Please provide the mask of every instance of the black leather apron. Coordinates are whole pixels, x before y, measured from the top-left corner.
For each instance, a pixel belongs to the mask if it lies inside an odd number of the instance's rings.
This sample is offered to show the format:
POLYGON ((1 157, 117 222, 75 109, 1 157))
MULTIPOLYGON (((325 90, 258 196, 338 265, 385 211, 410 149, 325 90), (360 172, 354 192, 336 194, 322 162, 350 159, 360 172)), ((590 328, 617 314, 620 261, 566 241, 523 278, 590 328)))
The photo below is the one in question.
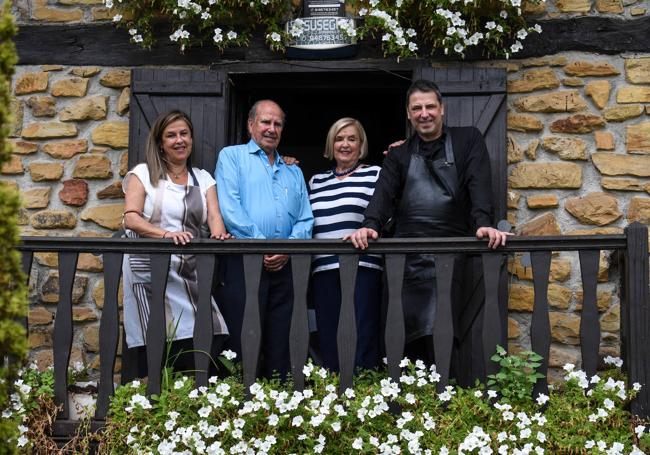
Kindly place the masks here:
MULTIPOLYGON (((424 158, 419 152, 419 139, 414 138, 411 147, 411 156, 401 200, 398 207, 395 224, 395 237, 409 238, 466 236, 469 230, 465 214, 456 199, 458 192, 458 180, 451 140, 451 133, 447 132, 445 142, 445 157, 434 161, 424 158)), ((434 258, 432 254, 409 254, 406 258, 402 296, 405 319, 406 341, 409 342, 420 337, 432 334, 437 301, 434 258)))

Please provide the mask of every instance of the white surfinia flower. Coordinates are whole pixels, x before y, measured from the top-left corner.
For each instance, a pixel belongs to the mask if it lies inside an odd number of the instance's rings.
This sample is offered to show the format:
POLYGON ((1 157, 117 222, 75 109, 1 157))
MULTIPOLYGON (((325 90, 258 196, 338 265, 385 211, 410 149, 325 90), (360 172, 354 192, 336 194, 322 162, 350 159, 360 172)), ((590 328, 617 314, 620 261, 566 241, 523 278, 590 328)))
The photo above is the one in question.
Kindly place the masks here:
POLYGON ((224 357, 229 360, 232 360, 236 358, 237 356, 237 355, 234 351, 230 350, 223 350, 220 355, 224 357))
POLYGON ((203 11, 200 16, 202 20, 207 20, 211 18, 211 14, 209 12, 205 11, 203 11))
POLYGON ((497 25, 496 30, 498 31, 496 32, 502 33, 504 30, 502 26, 501 25, 497 25))
POLYGON ((299 427, 304 422, 304 418, 301 416, 295 416, 292 420, 292 421, 291 425, 294 427, 299 427))
POLYGON ((645 455, 645 452, 641 451, 636 445, 633 445, 631 450, 630 455, 645 455))
POLYGON ((539 24, 535 24, 535 26, 533 28, 534 31, 538 33, 541 33, 542 32, 542 28, 539 24))
POLYGON ((462 44, 458 43, 456 43, 453 48, 456 53, 462 53, 463 49, 464 51, 464 46, 462 44))
POLYGON ((542 405, 549 401, 549 396, 542 393, 541 393, 537 396, 536 400, 539 405, 542 405))
POLYGON ((504 10, 501 10, 499 14, 501 18, 506 19, 508 17, 508 13, 504 10))
POLYGON ((566 363, 563 367, 564 370, 568 372, 572 372, 575 368, 575 365, 571 363, 566 363))
POLYGON ((211 407, 207 406, 205 407, 203 407, 198 410, 198 415, 203 418, 205 418, 209 416, 212 410, 211 407))
POLYGON ((176 380, 173 387, 175 391, 183 387, 185 383, 185 380, 183 379, 178 379, 180 380, 176 380))
POLYGON ((308 363, 303 367, 302 372, 305 377, 310 377, 311 374, 314 368, 313 364, 312 363, 308 363))
POLYGON ((485 28, 489 30, 492 30, 496 28, 496 23, 494 21, 490 21, 485 24, 485 28))
MULTIPOLYGON (((270 41, 276 42, 280 42, 281 40, 281 35, 276 32, 274 32, 269 35, 266 36, 270 39, 272 40, 270 41)), ((304 368, 303 371, 304 373, 304 368)), ((312 368, 313 370, 313 367, 312 368)))
POLYGON ((528 35, 528 33, 526 29, 522 28, 517 33, 517 38, 521 39, 525 39, 528 35))
POLYGON ((610 356, 606 356, 603 361, 607 364, 616 366, 617 368, 621 368, 623 364, 623 360, 621 358, 617 357, 610 356))
POLYGON ((337 422, 332 423, 331 426, 333 430, 333 431, 338 432, 341 430, 341 423, 337 421, 337 422))
POLYGON ((410 42, 409 41, 408 46, 409 51, 413 52, 417 51, 418 47, 416 43, 412 42, 410 42))
POLYGON ((388 33, 387 33, 382 36, 382 41, 389 41, 391 39, 391 35, 388 33))
POLYGON ((138 32, 138 30, 134 28, 130 28, 128 31, 128 33, 132 36, 136 35, 138 32))
POLYGON ((632 387, 634 391, 640 391, 642 387, 640 383, 636 382, 634 382, 632 387))
POLYGON ((27 445, 29 441, 29 440, 25 435, 21 435, 18 439, 17 442, 17 444, 19 447, 23 447, 27 445))
POLYGON ((644 434, 646 427, 643 425, 639 425, 634 428, 634 432, 635 432, 638 438, 642 438, 640 437, 644 434))
POLYGON ((363 447, 363 442, 361 438, 357 438, 353 441, 352 446, 352 448, 356 450, 361 450, 363 447))
POLYGON ((113 16, 112 20, 113 22, 117 22, 121 21, 123 16, 121 14, 117 14, 113 16))
POLYGON ((277 426, 277 425, 279 422, 279 417, 275 414, 270 414, 268 418, 268 424, 271 426, 277 426))
POLYGON ((512 44, 510 48, 512 53, 520 52, 519 51, 524 48, 520 41, 517 41, 513 44, 512 44))
POLYGON ((140 381, 136 380, 134 381, 132 381, 130 385, 131 388, 139 388, 141 384, 140 381))
POLYGON ((409 366, 411 362, 410 361, 407 357, 405 357, 400 361, 399 366, 400 368, 404 368, 409 366))
POLYGON ((609 398, 605 398, 605 399, 603 402, 603 406, 608 410, 612 410, 615 406, 614 402, 610 399, 609 398))
POLYGON ((105 4, 108 9, 113 8, 113 0, 105 0, 104 4, 105 4))

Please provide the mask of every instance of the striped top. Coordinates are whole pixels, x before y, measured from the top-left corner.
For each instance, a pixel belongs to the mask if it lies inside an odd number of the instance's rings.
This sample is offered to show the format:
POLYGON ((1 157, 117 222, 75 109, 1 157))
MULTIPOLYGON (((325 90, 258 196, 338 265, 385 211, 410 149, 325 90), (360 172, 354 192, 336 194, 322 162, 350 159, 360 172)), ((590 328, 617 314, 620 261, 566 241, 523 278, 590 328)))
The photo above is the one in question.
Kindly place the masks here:
MULTIPOLYGON (((369 166, 360 168, 342 180, 337 179, 331 170, 321 174, 314 175, 309 182, 309 197, 314 217, 313 238, 318 239, 339 239, 361 228, 365 210, 374 192, 375 187, 381 168, 377 166, 369 166)), ((338 255, 314 255, 312 273, 339 268, 338 255)), ((359 262, 360 266, 382 269, 382 257, 378 255, 362 255, 359 262)))

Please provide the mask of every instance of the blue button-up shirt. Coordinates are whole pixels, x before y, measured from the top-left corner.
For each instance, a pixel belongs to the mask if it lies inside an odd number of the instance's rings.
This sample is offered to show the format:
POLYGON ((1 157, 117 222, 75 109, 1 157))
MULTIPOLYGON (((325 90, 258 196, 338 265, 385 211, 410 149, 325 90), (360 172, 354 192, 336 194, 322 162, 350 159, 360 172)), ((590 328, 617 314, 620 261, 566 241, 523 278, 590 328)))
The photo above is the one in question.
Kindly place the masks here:
POLYGON ((312 235, 313 217, 302 172, 298 166, 285 164, 276 150, 274 164, 270 164, 265 152, 252 140, 246 144, 226 147, 220 151, 215 173, 220 210, 228 232, 240 239, 310 239, 312 235))

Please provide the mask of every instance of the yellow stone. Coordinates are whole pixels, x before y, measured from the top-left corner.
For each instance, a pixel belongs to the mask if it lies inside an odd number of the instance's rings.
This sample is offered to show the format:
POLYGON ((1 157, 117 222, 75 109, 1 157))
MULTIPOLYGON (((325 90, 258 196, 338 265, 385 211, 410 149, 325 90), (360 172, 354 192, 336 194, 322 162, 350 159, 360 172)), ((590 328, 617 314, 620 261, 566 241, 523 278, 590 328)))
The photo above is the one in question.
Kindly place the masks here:
POLYGON ((64 168, 62 164, 58 163, 44 162, 30 162, 28 166, 31 177, 33 181, 47 181, 58 180, 62 177, 64 168))
POLYGON ((607 121, 612 122, 619 122, 638 117, 642 115, 644 111, 643 105, 639 104, 632 104, 630 105, 622 105, 610 107, 603 110, 603 115, 607 121))
POLYGON ((51 323, 54 318, 54 314, 43 307, 38 307, 29 311, 28 320, 29 326, 40 325, 47 325, 51 323))
POLYGON ((560 158, 568 160, 587 160, 587 145, 584 140, 577 138, 571 138, 556 136, 549 136, 542 139, 542 147, 548 151, 557 154, 560 158))
POLYGON ((634 156, 601 152, 592 153, 592 161, 601 174, 612 176, 625 175, 630 175, 638 177, 650 177, 650 156, 634 156))
POLYGON ((67 9, 63 9, 51 7, 48 6, 48 0, 32 0, 32 13, 31 15, 32 19, 47 22, 77 22, 82 20, 83 16, 83 11, 79 8, 67 9))
POLYGON ((560 228, 557 222, 555 215, 551 212, 547 212, 528 221, 519 228, 519 234, 523 236, 536 236, 557 235, 561 234, 560 228))
POLYGON ((646 121, 637 124, 626 126, 626 145, 628 153, 649 154, 650 152, 650 121, 646 121))
POLYGON ((31 73, 26 73, 18 77, 18 78, 15 84, 14 93, 17 95, 23 95, 31 93, 42 92, 47 91, 48 81, 48 72, 33 72, 31 73))
MULTIPOLYGON (((579 365, 580 361, 580 352, 574 347, 552 344, 551 345, 549 355, 549 366, 553 368, 561 368, 568 363, 575 365, 579 365)), ((565 382, 561 378, 558 382, 565 382)))
MULTIPOLYGON (((508 307, 509 311, 529 312, 533 312, 534 302, 534 287, 529 285, 516 283, 511 285, 509 294, 508 307)), ((550 307, 560 309, 568 309, 572 296, 572 291, 568 288, 551 282, 548 287, 548 302, 550 307)))
POLYGON ((72 316, 73 321, 78 322, 83 322, 94 321, 98 319, 96 313, 92 309, 85 307, 73 307, 72 316))
POLYGON ((646 8, 642 7, 633 7, 631 8, 630 9, 630 15, 633 16, 641 16, 646 14, 647 10, 646 8))
POLYGON ((83 345, 86 350, 90 352, 99 352, 99 325, 92 325, 94 326, 85 327, 83 330, 83 345))
POLYGON ((72 174, 74 178, 89 179, 103 179, 112 177, 111 162, 109 158, 102 154, 88 154, 80 157, 75 166, 72 174))
POLYGON ((507 213, 506 219, 510 225, 515 226, 517 225, 517 216, 516 211, 510 210, 507 213))
POLYGON ((591 0, 556 0, 555 4, 559 11, 564 13, 571 12, 589 12, 591 8, 592 4, 591 0))
POLYGON ((586 224, 602 226, 612 223, 622 216, 618 206, 618 200, 614 197, 606 193, 598 192, 593 192, 581 197, 568 198, 565 202, 564 206, 567 211, 582 223, 586 224))
POLYGON ((601 181, 601 185, 604 189, 622 191, 644 191, 644 187, 647 183, 643 181, 638 179, 628 178, 622 178, 602 177, 601 181))
POLYGON ((587 84, 585 88, 585 94, 591 98, 599 109, 603 109, 607 104, 609 97, 611 89, 611 83, 607 80, 599 80, 597 81, 593 81, 587 84))
POLYGON ((534 116, 529 114, 508 114, 507 119, 507 129, 509 130, 525 132, 533 132, 540 131, 544 128, 541 120, 534 116))
POLYGON ((30 222, 33 227, 39 229, 51 229, 68 228, 66 229, 75 228, 77 219, 75 215, 71 212, 58 210, 53 210, 49 211, 45 210, 36 213, 31 216, 30 222))
POLYGON ((519 146, 514 137, 510 134, 508 134, 507 141, 507 158, 508 164, 516 163, 523 161, 524 155, 524 149, 519 146))
POLYGON ((92 131, 92 140, 95 145, 106 145, 115 148, 126 148, 128 145, 128 136, 129 126, 127 121, 106 121, 101 124, 92 131))
POLYGON ((33 96, 28 99, 26 104, 30 107, 32 111, 32 115, 36 117, 52 117, 56 115, 55 99, 49 96, 33 96))
POLYGON ((522 5, 522 9, 523 13, 527 16, 540 15, 546 13, 546 2, 538 1, 540 2, 535 2, 527 0, 523 0, 522 5))
POLYGON ((613 227, 606 227, 602 228, 579 229, 573 230, 566 233, 568 235, 602 235, 621 234, 624 232, 623 228, 613 227))
POLYGON ((80 253, 78 260, 77 269, 82 271, 89 272, 99 272, 103 271, 103 264, 100 256, 96 256, 90 253, 80 253))
POLYGON ((519 328, 519 325, 516 320, 512 318, 508 318, 508 338, 511 339, 515 339, 519 337, 521 332, 519 328))
POLYGON ((594 138, 597 150, 614 150, 615 148, 614 136, 611 132, 595 131, 594 134, 594 138))
POLYGON ((87 66, 85 67, 79 67, 71 69, 70 74, 81 77, 91 77, 100 73, 102 68, 98 66, 87 66))
POLYGON ((545 69, 538 69, 526 71, 523 74, 521 79, 508 81, 507 90, 510 93, 517 93, 530 92, 542 89, 556 88, 560 85, 559 80, 552 69, 547 68, 545 69))
POLYGON ((124 177, 128 171, 128 154, 129 153, 125 152, 120 156, 119 167, 119 176, 124 177))
POLYGON ((36 123, 31 123, 24 127, 22 133, 22 137, 28 139, 45 139, 67 137, 73 137, 78 134, 76 125, 67 123, 57 122, 34 122, 36 123))
POLYGON ((521 194, 517 192, 513 191, 507 191, 507 207, 513 209, 514 209, 518 208, 518 204, 521 197, 521 194))
POLYGON ((67 106, 61 110, 59 117, 60 121, 73 121, 96 120, 101 120, 106 118, 107 114, 107 96, 98 95, 96 96, 88 97, 80 100, 67 106))
POLYGON ((38 144, 36 143, 18 140, 10 141, 12 148, 12 153, 20 155, 26 155, 36 153, 38 150, 38 144))
POLYGON ((625 60, 626 80, 634 84, 650 83, 650 57, 644 57, 640 58, 630 58, 625 60))
MULTIPOLYGON (((571 262, 565 259, 553 257, 551 260, 550 271, 550 281, 563 282, 570 278, 571 270, 571 262)), ((526 280, 533 281, 532 267, 530 266, 524 267, 521 262, 521 255, 520 253, 516 255, 514 260, 509 261, 508 266, 508 272, 517 276, 518 280, 526 280)))
POLYGON ((522 66, 525 67, 539 67, 546 66, 549 64, 549 60, 545 57, 540 57, 542 58, 533 58, 525 60, 522 62, 522 66))
POLYGON ((626 86, 619 88, 617 94, 617 103, 646 103, 650 102, 650 87, 642 86, 626 86))
MULTIPOLYGON (((104 280, 100 279, 95 287, 92 292, 92 297, 95 304, 98 309, 103 309, 104 305, 105 297, 105 293, 104 280)), ((118 303, 119 307, 122 307, 123 297, 123 291, 122 280, 120 280, 120 284, 118 290, 118 303)))
POLYGON ((33 188, 23 192, 22 197, 23 204, 25 208, 34 209, 40 209, 45 208, 48 206, 50 198, 51 188, 47 187, 41 188, 33 188))
POLYGON ((542 194, 540 195, 534 195, 528 196, 526 201, 528 208, 533 209, 552 208, 556 208, 559 204, 557 195, 553 194, 542 194))
POLYGON ((519 111, 552 113, 553 112, 573 112, 585 110, 587 107, 586 101, 580 95, 577 90, 564 90, 541 95, 533 95, 517 99, 513 104, 519 111))
POLYGON ((568 77, 563 79, 562 78, 562 83, 567 86, 574 87, 580 87, 584 86, 584 80, 578 77, 568 77))
POLYGON ((24 174, 24 169, 23 165, 22 160, 19 155, 10 155, 7 161, 3 163, 0 172, 5 175, 20 175, 24 174))
POLYGON ((51 64, 49 65, 41 65, 41 70, 47 72, 61 71, 64 67, 61 65, 51 64))
POLYGON ((627 218, 630 223, 637 221, 644 224, 650 224, 650 198, 633 197, 630 202, 628 206, 627 218))
POLYGON ((46 347, 52 347, 52 332, 51 328, 37 328, 29 330, 28 339, 28 345, 31 350, 46 347))
POLYGON ((620 305, 616 304, 611 307, 601 318, 600 322, 601 330, 605 332, 618 332, 620 328, 620 305))
POLYGON ((603 13, 609 13, 618 14, 623 13, 624 9, 621 0, 596 0, 596 8, 598 12, 603 13))
MULTIPOLYGON (((607 310, 610 306, 612 302, 612 291, 602 291, 598 290, 597 293, 597 308, 599 312, 603 312, 607 310)), ((576 307, 576 311, 581 311, 583 302, 583 291, 576 291, 576 300, 577 302, 576 307)))
POLYGON ((533 139, 528 145, 525 150, 525 154, 528 159, 532 160, 536 160, 537 154, 537 149, 540 143, 539 139, 533 139))
POLYGON ((549 312, 549 318, 550 322, 552 339, 563 344, 576 345, 580 343, 579 337, 580 329, 580 317, 574 314, 555 312, 549 312))
POLYGON ((76 77, 59 80, 53 83, 51 92, 53 96, 60 97, 81 97, 86 95, 88 84, 88 78, 83 78, 76 77))
POLYGON ((582 184, 582 167, 574 163, 554 162, 547 163, 520 163, 514 166, 511 172, 508 180, 511 188, 519 189, 526 188, 537 188, 541 189, 550 188, 580 188, 582 184))
POLYGON ((100 84, 107 87, 116 88, 122 88, 130 86, 130 70, 115 69, 117 70, 110 70, 103 75, 100 80, 100 84))
POLYGON ((550 128, 551 132, 559 133, 580 134, 591 132, 598 128, 605 126, 605 120, 601 116, 589 114, 576 114, 571 116, 557 120, 551 123, 550 128))
POLYGON ((9 137, 17 137, 21 136, 24 114, 24 105, 23 101, 15 98, 11 98, 9 107, 11 115, 9 125, 9 137))
POLYGON ((130 101, 130 87, 125 87, 122 91, 118 99, 116 107, 116 111, 120 116, 124 116, 129 109, 130 101))
POLYGON ((58 3, 65 5, 92 5, 103 4, 103 0, 58 0, 58 3))
POLYGON ((84 153, 87 151, 88 145, 86 139, 82 139, 78 140, 70 140, 51 142, 46 143, 43 147, 43 151, 54 158, 61 159, 68 159, 77 154, 84 153))
POLYGON ((567 75, 574 76, 611 76, 620 74, 619 70, 609 63, 604 61, 597 62, 585 61, 573 61, 565 66, 564 70, 567 75))
POLYGON ((92 221, 103 227, 113 230, 117 230, 121 227, 121 223, 124 209, 124 203, 118 204, 110 204, 97 206, 85 209, 80 216, 83 221, 92 221))

